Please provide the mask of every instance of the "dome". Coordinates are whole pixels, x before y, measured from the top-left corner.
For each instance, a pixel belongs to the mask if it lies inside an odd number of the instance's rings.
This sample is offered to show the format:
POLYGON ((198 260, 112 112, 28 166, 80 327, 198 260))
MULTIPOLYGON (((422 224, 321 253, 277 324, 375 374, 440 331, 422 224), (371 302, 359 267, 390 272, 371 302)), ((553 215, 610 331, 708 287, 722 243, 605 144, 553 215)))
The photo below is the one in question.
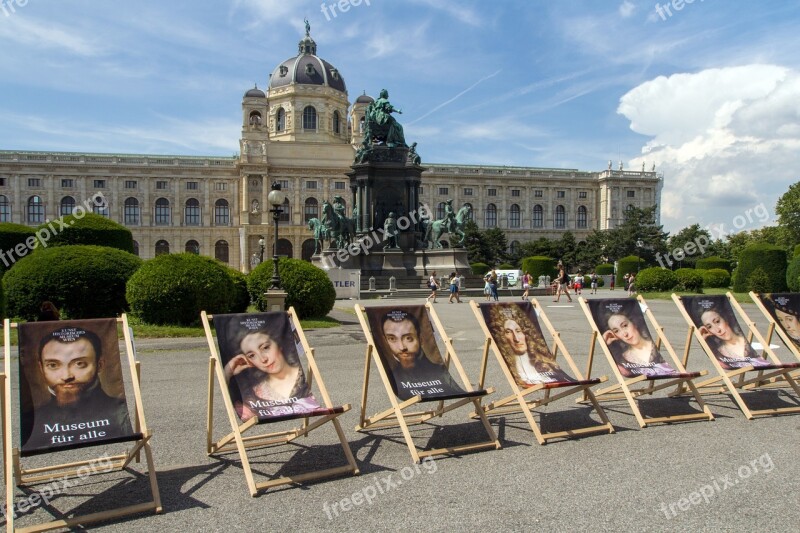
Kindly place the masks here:
POLYGON ((248 90, 244 95, 245 98, 252 97, 265 98, 266 94, 255 85, 252 89, 248 90))
POLYGON ((369 104, 374 102, 374 99, 370 96, 365 93, 364 93, 357 98, 355 103, 360 104, 358 103, 365 104, 369 104))
POLYGON ((316 55, 317 48, 315 41, 309 36, 309 28, 307 27, 305 36, 298 44, 298 55, 286 60, 276 67, 270 76, 269 89, 287 86, 291 84, 318 85, 327 86, 342 92, 346 92, 346 84, 338 69, 316 55))

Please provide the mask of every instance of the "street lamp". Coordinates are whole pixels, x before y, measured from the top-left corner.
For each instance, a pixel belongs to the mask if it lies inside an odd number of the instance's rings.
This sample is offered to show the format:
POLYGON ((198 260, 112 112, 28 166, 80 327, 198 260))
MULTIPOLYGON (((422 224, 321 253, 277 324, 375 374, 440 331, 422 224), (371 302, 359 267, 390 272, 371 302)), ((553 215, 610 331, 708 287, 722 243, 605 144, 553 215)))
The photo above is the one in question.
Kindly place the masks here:
MULTIPOLYGON (((273 248, 273 268, 272 285, 270 290, 280 290, 280 280, 278 266, 277 244, 278 240, 278 228, 279 220, 283 205, 286 200, 286 194, 281 191, 281 184, 276 181, 271 184, 271 190, 268 196, 268 201, 273 207, 270 211, 273 215, 273 219, 275 227, 275 232, 273 248)), ((264 247, 262 238, 259 243, 263 254, 264 247)))
POLYGON ((258 244, 260 248, 260 259, 259 263, 263 263, 264 257, 265 246, 266 242, 263 236, 263 235, 258 239, 258 244))

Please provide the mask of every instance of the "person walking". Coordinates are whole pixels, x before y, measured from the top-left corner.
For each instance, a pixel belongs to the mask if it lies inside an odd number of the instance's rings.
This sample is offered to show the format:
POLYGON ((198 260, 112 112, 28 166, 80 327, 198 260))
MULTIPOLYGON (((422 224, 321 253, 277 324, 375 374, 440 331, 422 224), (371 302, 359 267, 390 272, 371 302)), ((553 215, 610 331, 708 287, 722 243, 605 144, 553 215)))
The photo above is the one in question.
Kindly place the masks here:
POLYGON ((593 271, 590 276, 590 280, 591 288, 590 294, 597 294, 598 282, 598 277, 595 271, 593 271))
POLYGON ((531 275, 526 271, 522 277, 522 286, 524 290, 522 297, 523 301, 529 299, 529 293, 531 281, 531 275))
POLYGON ((556 298, 552 301, 557 302, 560 300, 562 290, 566 295, 571 304, 572 300, 569 290, 568 286, 569 282, 569 276, 566 271, 563 267, 559 270, 558 279, 557 277, 558 284, 556 298))
POLYGON ((431 300, 433 297, 433 303, 436 303, 437 291, 439 287, 436 277, 436 271, 433 271, 430 276, 428 281, 428 285, 431 290, 431 294, 427 297, 426 302, 431 300))
POLYGON ((632 296, 632 295, 636 294, 635 280, 635 276, 632 272, 628 280, 628 296, 632 296))
POLYGON ((491 292, 491 296, 495 302, 499 301, 498 288, 498 275, 495 268, 493 268, 490 274, 490 278, 489 283, 491 292))
POLYGON ((460 279, 456 272, 452 272, 449 277, 450 291, 449 303, 453 303, 454 297, 457 303, 461 303, 459 292, 460 279))

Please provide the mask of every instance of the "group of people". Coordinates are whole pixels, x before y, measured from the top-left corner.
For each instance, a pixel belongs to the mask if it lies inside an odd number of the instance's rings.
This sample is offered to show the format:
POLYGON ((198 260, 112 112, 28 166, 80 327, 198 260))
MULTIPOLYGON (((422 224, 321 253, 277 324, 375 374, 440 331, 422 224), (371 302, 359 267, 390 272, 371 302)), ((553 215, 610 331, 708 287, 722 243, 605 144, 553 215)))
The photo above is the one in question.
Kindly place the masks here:
MULTIPOLYGON (((449 286, 449 303, 461 303, 460 295, 461 277, 454 271, 450 273, 448 278, 449 286)), ((436 275, 436 271, 432 271, 427 283, 431 292, 425 301, 432 301, 436 304, 437 292, 440 289, 440 283, 436 275)))

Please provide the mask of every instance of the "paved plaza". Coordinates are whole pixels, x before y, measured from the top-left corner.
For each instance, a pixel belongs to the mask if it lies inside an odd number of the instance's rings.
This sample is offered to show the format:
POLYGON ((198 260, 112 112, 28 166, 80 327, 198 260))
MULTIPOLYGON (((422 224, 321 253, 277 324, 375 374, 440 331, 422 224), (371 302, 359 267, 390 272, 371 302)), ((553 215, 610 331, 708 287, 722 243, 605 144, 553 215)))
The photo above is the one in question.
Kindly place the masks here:
MULTIPOLYGON (((380 430, 365 435, 352 430, 358 421, 366 342, 349 301, 338 301, 332 315, 344 323, 338 328, 306 331, 334 403, 352 403, 353 409, 340 418, 362 474, 272 490, 250 498, 237 454, 209 458, 205 452, 208 350, 204 339, 145 339, 137 341, 146 417, 155 435, 152 441, 164 510, 162 515, 143 515, 95 527, 105 531, 320 531, 457 531, 461 530, 650 531, 679 530, 714 531, 797 531, 800 524, 800 463, 797 458, 800 430, 800 416, 765 417, 748 422, 727 395, 706 397, 717 420, 640 428, 625 400, 603 404, 617 432, 538 445, 521 414, 490 418, 504 448, 439 459, 414 467, 399 430, 380 430)), ((345 464, 331 424, 292 445, 250 452, 258 482, 275 473, 286 474, 345 464)), ((60 509, 75 506, 83 514, 126 501, 135 503, 148 498, 147 478, 117 475, 86 479, 53 504, 60 509)), ((448 304, 445 296, 434 305, 468 373, 475 382, 480 369, 483 338, 469 304, 448 304)), ((581 369, 585 367, 591 328, 578 303, 538 298, 581 369)), ((464 407, 411 431, 418 445, 427 448, 486 439, 481 423, 470 420, 464 407)), ((545 431, 583 425, 588 417, 599 420, 588 408, 569 401, 556 402, 538 413, 545 431)), ((678 354, 684 350, 687 328, 672 301, 648 302, 678 354)), ((670 409, 693 412, 695 404, 663 395, 642 402, 643 413, 656 416, 670 409)), ((782 392, 772 391, 744 395, 756 406, 789 406, 793 399, 782 392)), ((374 375, 368 401, 368 416, 389 406, 388 397, 374 375)), ((510 391, 493 356, 489 361, 487 385, 497 387, 495 398, 510 391)), ((230 429, 217 393, 215 438, 230 429)), ((689 370, 713 369, 696 346, 691 353, 689 370)), ((614 380, 605 358, 598 352, 593 375, 607 375, 614 380)), ((424 302, 417 300, 368 300, 363 306, 424 302)), ((763 332, 766 323, 752 304, 744 307, 763 332)), ((624 296, 623 291, 603 292, 601 296, 624 296)), ((40 521, 49 517, 40 509, 33 517, 40 521)), ((31 524, 31 517, 22 516, 17 525, 31 524)), ((775 352, 788 361, 785 347, 775 352)), ((30 467, 43 460, 31 457, 30 467)))

